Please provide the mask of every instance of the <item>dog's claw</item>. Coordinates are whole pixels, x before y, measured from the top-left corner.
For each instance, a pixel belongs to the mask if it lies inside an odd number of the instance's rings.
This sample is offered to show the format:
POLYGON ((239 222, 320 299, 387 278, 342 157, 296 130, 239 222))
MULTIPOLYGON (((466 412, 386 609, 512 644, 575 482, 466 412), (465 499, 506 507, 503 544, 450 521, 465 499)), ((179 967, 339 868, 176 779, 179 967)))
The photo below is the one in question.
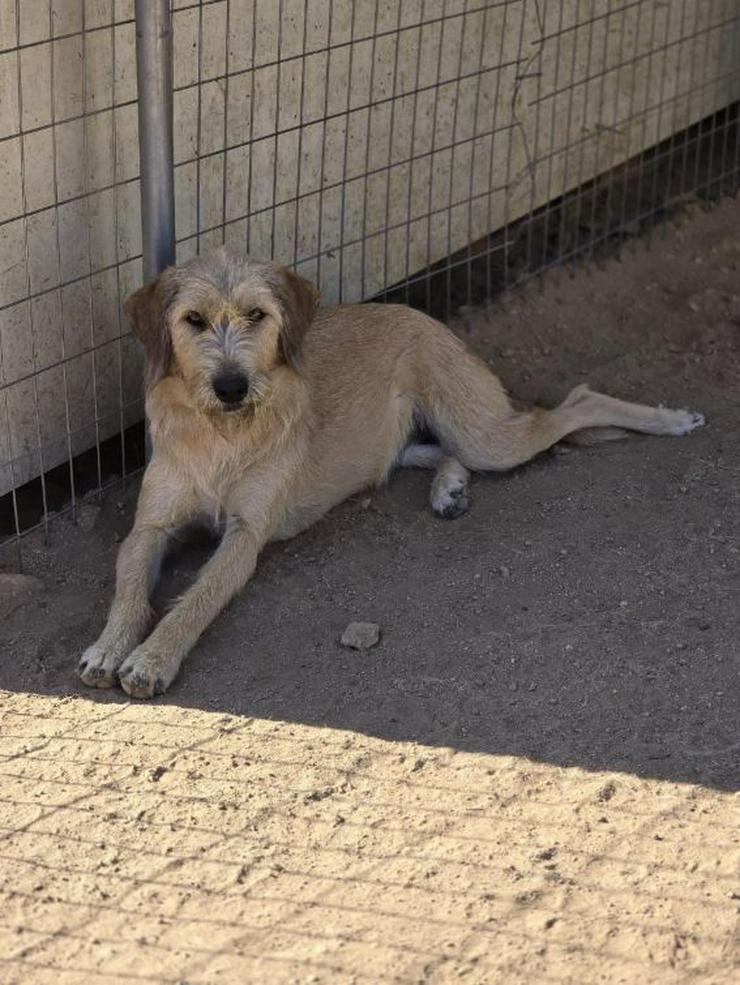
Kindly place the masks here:
POLYGON ((80 658, 77 667, 77 673, 82 682, 90 687, 101 688, 112 687, 115 682, 115 668, 122 658, 117 657, 115 653, 106 647, 96 643, 89 647, 80 658))
POLYGON ((456 484, 450 484, 432 496, 432 508, 435 514, 441 518, 449 520, 458 518, 467 512, 470 504, 467 483, 460 482, 456 484))
POLYGON ((132 671, 132 672, 120 676, 120 682, 123 689, 130 696, 136 698, 150 698, 159 693, 163 693, 162 680, 158 678, 153 681, 145 672, 132 671))
POLYGON ((450 520, 458 518, 468 512, 469 508, 469 498, 464 490, 451 493, 451 501, 445 504, 445 506, 437 510, 437 515, 443 519, 450 520))
POLYGON ((656 433, 660 433, 679 436, 688 434, 705 425, 705 417, 702 413, 688 410, 674 410, 662 407, 662 426, 656 433))
POLYGON ((165 677, 160 673, 161 665, 156 656, 150 653, 140 652, 138 656, 135 651, 119 669, 118 678, 120 685, 129 696, 139 699, 151 698, 163 694, 166 689, 165 677))
POLYGON ((78 675, 83 683, 91 687, 102 688, 107 688, 112 686, 114 682, 114 675, 105 668, 101 666, 90 666, 87 661, 81 661, 78 667, 78 675))

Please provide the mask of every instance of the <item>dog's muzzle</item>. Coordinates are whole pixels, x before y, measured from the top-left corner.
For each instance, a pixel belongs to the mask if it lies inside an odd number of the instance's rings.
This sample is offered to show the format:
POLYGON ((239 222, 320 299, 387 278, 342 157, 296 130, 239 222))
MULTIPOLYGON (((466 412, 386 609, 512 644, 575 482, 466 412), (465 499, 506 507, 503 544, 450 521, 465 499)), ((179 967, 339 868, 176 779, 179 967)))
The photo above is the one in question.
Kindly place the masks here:
POLYGON ((242 373, 229 372, 217 376, 213 381, 213 388, 216 395, 226 409, 232 410, 237 409, 244 399, 248 391, 248 380, 242 373))

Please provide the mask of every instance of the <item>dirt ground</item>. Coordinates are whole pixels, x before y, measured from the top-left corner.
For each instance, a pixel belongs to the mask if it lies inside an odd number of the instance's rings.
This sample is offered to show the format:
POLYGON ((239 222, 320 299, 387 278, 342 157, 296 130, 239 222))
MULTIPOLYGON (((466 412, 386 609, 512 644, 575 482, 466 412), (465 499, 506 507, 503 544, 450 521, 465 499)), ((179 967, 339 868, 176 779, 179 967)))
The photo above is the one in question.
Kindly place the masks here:
MULTIPOLYGON (((740 962, 740 737, 739 732, 740 462, 740 199, 685 217, 601 270, 562 272, 487 311, 468 311, 454 326, 523 399, 555 402, 582 380, 618 396, 704 410, 709 426, 687 438, 632 438, 596 448, 557 449, 510 475, 476 478, 470 515, 445 524, 427 510, 429 474, 410 471, 347 503, 302 537, 267 550, 255 580, 204 636, 169 694, 151 703, 132 703, 119 691, 89 692, 73 676, 77 656, 101 629, 110 595, 117 542, 130 525, 137 483, 84 506, 78 527, 66 518, 54 524, 49 545, 31 537, 24 546, 27 582, 1 600, 0 837, 0 980, 5 983, 156 982, 181 983, 560 983, 570 985, 697 982, 729 985, 740 962), (381 644, 364 655, 343 650, 337 637, 351 619, 378 621, 381 644)), ((192 577, 209 544, 181 545, 169 563, 158 605, 192 577)))

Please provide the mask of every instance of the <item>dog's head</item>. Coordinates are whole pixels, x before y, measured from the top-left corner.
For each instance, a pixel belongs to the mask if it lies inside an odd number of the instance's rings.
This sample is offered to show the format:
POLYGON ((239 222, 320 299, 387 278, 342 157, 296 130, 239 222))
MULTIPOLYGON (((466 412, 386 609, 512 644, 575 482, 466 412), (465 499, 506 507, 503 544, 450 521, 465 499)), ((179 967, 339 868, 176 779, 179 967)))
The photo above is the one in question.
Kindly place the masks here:
POLYGON ((300 372, 302 339, 312 321, 319 294, 309 282, 279 265, 241 258, 223 248, 164 271, 157 280, 141 288, 127 300, 125 307, 136 336, 146 348, 149 387, 168 375, 176 374, 183 379, 195 403, 207 413, 227 413, 243 411, 259 403, 269 391, 272 376, 281 365, 300 372))

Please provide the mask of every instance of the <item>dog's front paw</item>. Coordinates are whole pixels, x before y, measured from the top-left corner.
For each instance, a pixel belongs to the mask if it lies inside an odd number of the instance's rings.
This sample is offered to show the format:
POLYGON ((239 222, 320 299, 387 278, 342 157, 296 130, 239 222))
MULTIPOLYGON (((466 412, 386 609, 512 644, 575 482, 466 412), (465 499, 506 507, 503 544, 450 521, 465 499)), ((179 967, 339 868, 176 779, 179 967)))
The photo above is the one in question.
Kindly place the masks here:
POLYGON ((91 687, 104 688, 112 687, 115 682, 116 671, 125 657, 125 653, 118 652, 115 648, 107 647, 98 642, 89 647, 82 655, 77 668, 77 672, 82 682, 91 687))
POLYGON ((163 658, 160 654, 150 648, 145 644, 141 644, 122 664, 118 673, 120 683, 125 692, 135 698, 151 698, 164 693, 174 677, 176 672, 176 667, 172 670, 171 663, 163 658))

